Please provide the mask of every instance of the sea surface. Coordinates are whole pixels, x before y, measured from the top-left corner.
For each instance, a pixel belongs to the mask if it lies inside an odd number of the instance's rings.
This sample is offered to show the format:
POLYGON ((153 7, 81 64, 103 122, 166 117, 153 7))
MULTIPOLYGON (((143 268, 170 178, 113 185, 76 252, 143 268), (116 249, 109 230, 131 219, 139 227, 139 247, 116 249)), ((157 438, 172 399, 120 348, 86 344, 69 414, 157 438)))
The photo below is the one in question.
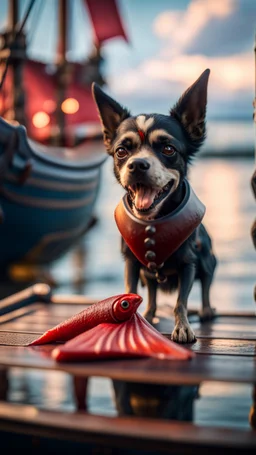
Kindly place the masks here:
POLYGON ((207 136, 200 152, 200 154, 205 156, 236 157, 243 157, 248 156, 252 157, 254 155, 255 143, 255 127, 252 119, 236 119, 230 120, 210 119, 207 123, 207 136))
MULTIPOLYGON (((219 155, 208 158, 204 156, 198 158, 190 169, 189 176, 193 189, 206 206, 204 223, 212 238, 214 251, 219 261, 211 293, 212 306, 221 311, 244 310, 255 311, 255 304, 253 298, 253 289, 256 281, 255 253, 250 234, 251 226, 255 217, 255 202, 250 183, 255 164, 253 156, 245 158, 240 156, 224 158, 219 155)), ((124 263, 120 253, 120 239, 113 215, 116 206, 124 192, 116 182, 113 175, 111 158, 107 159, 102 169, 101 185, 95 210, 98 222, 87 234, 80 246, 55 263, 49 270, 59 286, 53 292, 58 293, 82 294, 101 299, 124 291, 123 280, 124 263)), ((248 413, 251 403, 252 388, 249 386, 212 383, 204 383, 200 389, 200 397, 195 402, 195 423, 212 426, 219 426, 243 428, 249 428, 248 413)), ((10 376, 10 386, 9 399, 14 402, 34 404, 42 408, 71 411, 74 407, 70 377, 62 373, 34 371, 24 371, 13 369, 10 376)), ((91 378, 89 386, 89 410, 93 413, 108 415, 116 415, 113 399, 111 380, 99 378, 91 378)), ((200 301, 199 287, 195 283, 188 302, 191 307, 199 307, 200 301)), ((175 296, 159 295, 159 305, 167 306, 175 302, 175 296)), ((146 299, 144 288, 139 288, 139 293, 146 299)), ((218 131, 214 139, 221 141, 221 135, 218 131)))

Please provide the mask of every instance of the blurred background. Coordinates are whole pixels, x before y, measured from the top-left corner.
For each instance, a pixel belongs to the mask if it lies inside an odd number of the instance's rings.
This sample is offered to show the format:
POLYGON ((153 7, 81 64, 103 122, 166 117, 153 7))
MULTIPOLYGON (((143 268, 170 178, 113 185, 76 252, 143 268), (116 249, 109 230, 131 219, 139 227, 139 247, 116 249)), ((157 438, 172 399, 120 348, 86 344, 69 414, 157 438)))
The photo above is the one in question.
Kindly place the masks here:
MULTIPOLYGON (((211 294, 212 306, 221 311, 247 310, 255 312, 253 293, 255 282, 255 252, 251 237, 251 227, 255 217, 255 203, 250 181, 255 168, 253 106, 255 83, 254 40, 256 20, 256 2, 252 0, 125 0, 101 2, 101 20, 90 1, 74 0, 69 2, 66 23, 65 62, 77 64, 78 78, 69 80, 76 85, 68 98, 70 104, 66 108, 65 139, 60 145, 76 144, 89 138, 104 153, 101 141, 101 129, 90 92, 91 81, 95 80, 116 100, 130 109, 133 114, 158 112, 166 114, 184 91, 193 83, 207 67, 211 70, 208 93, 207 138, 203 147, 189 172, 191 183, 198 196, 206 206, 205 224, 212 238, 214 250, 219 261, 211 294), (102 18, 106 13, 106 4, 111 12, 110 28, 101 32, 102 18)), ((107 158, 102 165, 99 190, 92 213, 97 221, 81 239, 46 267, 57 293, 82 294, 98 298, 123 292, 123 260, 120 253, 120 238, 113 217, 114 210, 123 193, 113 175, 111 158, 107 158)), ((27 39, 27 78, 24 82, 27 96, 26 113, 26 125, 29 137, 46 145, 52 142, 51 131, 56 130, 54 91, 58 85, 58 78, 52 86, 51 77, 64 54, 59 31, 59 5, 57 1, 41 0, 33 8, 23 29, 27 39), (35 98, 40 101, 42 108, 35 102, 35 98)), ((228 420, 234 425, 248 427, 247 416, 251 391, 242 386, 210 386, 202 391, 206 401, 199 400, 197 422, 212 423, 207 411, 208 404, 222 406, 215 416, 220 425, 228 420), (229 412, 233 394, 241 397, 236 416, 229 412)), ((45 404, 70 408, 70 401, 66 393, 67 381, 57 375, 46 377, 52 387, 45 386, 45 404)), ((90 409, 104 412, 114 412, 108 395, 109 391, 106 381, 99 398, 97 380, 92 386, 95 396, 90 409)), ((18 392, 20 381, 23 385, 26 381, 17 371, 13 378, 12 400, 22 401, 27 392, 18 392)), ((9 1, 1 0, 0 5, 0 25, 2 30, 7 29, 9 1)), ((159 295, 159 301, 162 311, 170 315, 175 296, 159 295)), ((195 283, 189 301, 191 307, 198 308, 200 304, 200 289, 195 283)), ((15 113, 6 100, 2 116, 10 121, 15 120, 15 113)), ((23 18, 30 4, 28 0, 20 0, 19 18, 23 18)), ((32 390, 30 400, 38 400, 32 390)), ((144 288, 138 291, 144 296, 144 288)))

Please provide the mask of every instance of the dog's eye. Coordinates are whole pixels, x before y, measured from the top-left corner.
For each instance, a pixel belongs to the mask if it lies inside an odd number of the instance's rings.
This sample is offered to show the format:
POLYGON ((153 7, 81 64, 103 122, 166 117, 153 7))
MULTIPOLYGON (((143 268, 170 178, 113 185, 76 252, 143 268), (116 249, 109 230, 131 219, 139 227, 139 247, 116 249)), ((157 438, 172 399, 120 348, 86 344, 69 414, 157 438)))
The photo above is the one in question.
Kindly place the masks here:
POLYGON ((175 154, 176 153, 176 149, 171 145, 164 145, 162 153, 167 156, 171 156, 175 154))
POLYGON ((122 147, 118 147, 116 151, 116 155, 118 159, 123 159, 127 157, 128 153, 126 149, 122 147))

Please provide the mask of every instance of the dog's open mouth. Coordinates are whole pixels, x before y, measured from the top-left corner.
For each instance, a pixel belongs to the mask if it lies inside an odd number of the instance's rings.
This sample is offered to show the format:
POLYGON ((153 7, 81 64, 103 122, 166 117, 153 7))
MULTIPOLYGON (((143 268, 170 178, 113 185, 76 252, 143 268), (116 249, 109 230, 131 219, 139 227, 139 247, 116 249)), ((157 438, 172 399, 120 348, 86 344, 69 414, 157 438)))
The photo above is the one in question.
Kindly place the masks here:
POLYGON ((145 185, 141 183, 138 183, 131 185, 127 188, 131 202, 135 207, 138 212, 148 212, 151 210, 161 201, 168 195, 174 183, 174 179, 172 179, 162 188, 152 188, 145 185))

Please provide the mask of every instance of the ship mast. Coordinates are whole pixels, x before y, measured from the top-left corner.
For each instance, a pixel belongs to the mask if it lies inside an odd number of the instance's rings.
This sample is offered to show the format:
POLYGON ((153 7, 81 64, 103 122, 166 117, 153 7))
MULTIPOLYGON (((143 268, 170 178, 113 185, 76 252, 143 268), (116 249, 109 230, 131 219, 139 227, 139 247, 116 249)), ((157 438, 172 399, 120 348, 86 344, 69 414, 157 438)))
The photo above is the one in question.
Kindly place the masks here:
POLYGON ((61 107, 63 102, 65 98, 65 91, 67 86, 68 70, 68 63, 66 59, 67 41, 67 14, 68 4, 67 0, 59 0, 59 9, 58 13, 59 21, 59 38, 58 43, 57 62, 57 78, 58 82, 57 95, 57 108, 56 113, 57 129, 57 133, 54 139, 55 145, 61 146, 65 146, 65 115, 61 107))
POLYGON ((19 18, 19 4, 18 0, 9 0, 9 29, 6 35, 6 44, 10 50, 9 63, 13 71, 13 109, 8 114, 8 121, 16 121, 26 126, 26 122, 24 110, 25 104, 25 100, 24 91, 22 87, 22 83, 23 63, 26 57, 26 47, 25 36, 23 32, 17 33, 17 26, 19 18))
POLYGON ((5 119, 11 122, 17 122, 26 126, 25 107, 25 98, 24 91, 22 86, 24 62, 27 56, 26 53, 26 42, 25 35, 23 31, 34 4, 35 4, 35 0, 30 0, 26 13, 21 23, 19 24, 19 0, 9 0, 8 23, 6 32, 1 35, 2 39, 2 45, 0 51, 0 60, 5 61, 5 68, 3 72, 0 84, 0 90, 1 90, 5 81, 9 67, 9 65, 12 69, 11 78, 12 76, 12 103, 8 105, 8 110, 3 113, 5 119))

